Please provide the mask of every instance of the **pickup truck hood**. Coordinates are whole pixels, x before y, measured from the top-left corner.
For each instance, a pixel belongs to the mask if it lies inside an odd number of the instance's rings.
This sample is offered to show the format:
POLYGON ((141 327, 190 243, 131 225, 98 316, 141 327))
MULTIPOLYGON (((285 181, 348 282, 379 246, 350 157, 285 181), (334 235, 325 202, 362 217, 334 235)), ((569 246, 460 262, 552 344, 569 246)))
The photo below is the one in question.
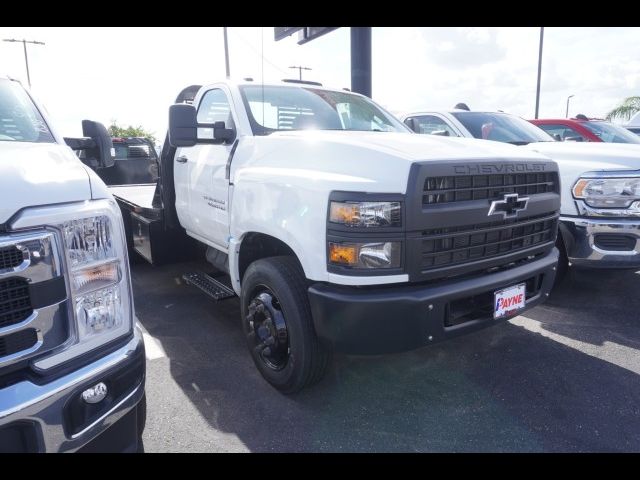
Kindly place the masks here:
POLYGON ((265 182, 272 177, 274 183, 285 182, 303 189, 313 189, 318 194, 333 190, 399 193, 404 193, 407 189, 409 172, 414 163, 433 160, 456 161, 514 160, 549 161, 549 159, 537 153, 511 145, 474 139, 431 136, 408 133, 348 131, 307 131, 276 132, 270 135, 244 137, 239 143, 231 167, 231 178, 234 183, 249 182, 265 182))
POLYGON ((277 132, 270 135, 271 138, 296 139, 302 142, 333 144, 337 146, 355 148, 374 151, 411 162, 433 159, 445 160, 450 159, 464 159, 527 158, 540 159, 539 156, 526 153, 509 144, 481 141, 476 139, 387 132, 344 131, 315 131, 305 130, 303 131, 277 132))
POLYGON ((83 165, 68 147, 50 143, 29 143, 0 141, 0 190, 2 197, 0 204, 0 224, 4 223, 19 210, 26 207, 86 200, 91 198, 91 187, 88 173, 83 165))
POLYGON ((640 144, 580 142, 539 142, 526 145, 519 148, 536 151, 561 163, 561 170, 569 168, 576 176, 588 171, 607 170, 640 170, 640 144))

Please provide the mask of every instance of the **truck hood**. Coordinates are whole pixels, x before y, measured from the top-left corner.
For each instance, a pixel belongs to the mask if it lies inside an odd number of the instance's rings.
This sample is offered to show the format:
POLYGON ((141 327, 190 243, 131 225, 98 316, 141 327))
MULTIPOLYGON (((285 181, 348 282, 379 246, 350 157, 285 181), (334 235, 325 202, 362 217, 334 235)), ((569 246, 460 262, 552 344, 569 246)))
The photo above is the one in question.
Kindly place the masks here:
POLYGON ((339 191, 405 193, 408 185, 409 172, 415 163, 434 161, 457 161, 455 162, 497 160, 549 162, 548 158, 534 152, 511 145, 474 139, 430 136, 409 133, 338 131, 308 131, 277 132, 267 136, 245 136, 239 143, 231 167, 231 178, 233 183, 248 182, 266 182, 268 177, 276 184, 285 183, 322 194, 332 190, 339 191), (248 159, 244 163, 234 159, 248 159))
POLYGON ((390 132, 346 131, 324 131, 302 130, 304 131, 276 132, 268 136, 273 139, 278 138, 294 140, 305 143, 320 143, 372 151, 412 162, 433 159, 443 160, 452 159, 483 159, 507 158, 516 159, 521 158, 541 160, 538 155, 527 153, 512 145, 496 142, 490 142, 469 138, 450 137, 390 132))
POLYGON ((519 148, 535 151, 561 163, 561 171, 566 168, 570 169, 578 175, 587 171, 608 170, 640 170, 640 144, 580 142, 539 142, 526 145, 519 148))
POLYGON ((0 224, 4 223, 19 210, 26 207, 86 200, 91 198, 91 189, 89 176, 83 165, 68 147, 56 144, 45 143, 44 144, 0 141, 0 190, 2 197, 0 204, 0 224))

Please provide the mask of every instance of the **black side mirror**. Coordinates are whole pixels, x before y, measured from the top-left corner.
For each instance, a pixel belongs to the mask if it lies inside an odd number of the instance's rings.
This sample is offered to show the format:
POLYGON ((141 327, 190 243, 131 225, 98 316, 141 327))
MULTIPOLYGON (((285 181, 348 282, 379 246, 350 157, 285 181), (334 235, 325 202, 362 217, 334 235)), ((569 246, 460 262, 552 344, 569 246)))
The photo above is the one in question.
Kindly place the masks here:
POLYGON ((91 138, 95 144, 95 148, 87 151, 87 156, 96 158, 101 168, 105 168, 112 167, 115 163, 115 150, 113 146, 112 139, 104 125, 98 122, 83 119, 82 124, 83 136, 91 138))
POLYGON ((183 104, 170 105, 169 112, 169 133, 168 131, 169 142, 172 147, 187 147, 194 146, 197 142, 197 113, 196 109, 193 105, 183 104))
POLYGON ((81 159, 84 163, 93 168, 105 168, 112 167, 115 162, 115 150, 113 146, 112 139, 104 125, 98 122, 87 120, 82 120, 83 138, 64 138, 66 144, 74 150, 82 151, 81 159))
POLYGON ((554 140, 558 141, 562 141, 562 139, 560 135, 556 133, 551 136, 555 139, 554 140))
POLYGON ((213 136, 215 141, 222 143, 230 143, 234 141, 236 136, 235 130, 226 128, 225 122, 219 121, 214 123, 213 132, 213 136))
POLYGON ((411 130, 417 133, 419 133, 419 129, 415 118, 411 117, 406 119, 405 118, 404 122, 411 130))

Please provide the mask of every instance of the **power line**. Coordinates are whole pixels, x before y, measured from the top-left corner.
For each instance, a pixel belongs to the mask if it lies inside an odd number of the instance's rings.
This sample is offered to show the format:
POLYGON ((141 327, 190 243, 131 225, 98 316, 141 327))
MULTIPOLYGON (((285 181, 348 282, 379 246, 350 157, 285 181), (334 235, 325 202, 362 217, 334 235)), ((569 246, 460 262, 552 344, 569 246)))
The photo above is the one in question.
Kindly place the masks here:
POLYGON ((3 39, 3 41, 13 43, 22 43, 23 45, 25 61, 27 77, 29 88, 31 88, 31 84, 29 68, 28 62, 27 47, 27 43, 37 45, 45 45, 45 43, 40 41, 21 39, 22 40, 14 39, 3 39))
POLYGON ((278 70, 282 73, 286 75, 288 73, 274 63, 272 62, 254 48, 252 44, 249 42, 241 35, 240 36, 239 32, 235 31, 235 35, 243 41, 255 54, 264 59, 265 62, 269 64, 273 67, 278 70))

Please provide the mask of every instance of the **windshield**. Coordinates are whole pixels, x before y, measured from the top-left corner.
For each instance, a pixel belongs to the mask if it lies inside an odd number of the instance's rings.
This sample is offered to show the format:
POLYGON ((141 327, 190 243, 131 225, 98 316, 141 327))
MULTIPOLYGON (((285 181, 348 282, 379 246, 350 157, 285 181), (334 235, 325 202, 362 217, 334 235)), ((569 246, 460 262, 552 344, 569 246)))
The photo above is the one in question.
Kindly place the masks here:
POLYGON ((19 83, 5 79, 0 79, 0 141, 33 142, 54 143, 55 140, 39 112, 28 95, 19 83))
POLYGON ((615 143, 640 143, 640 138, 636 135, 623 128, 607 122, 585 122, 581 124, 604 142, 615 143))
POLYGON ((266 135, 276 131, 285 131, 311 129, 322 130, 338 130, 404 132, 409 131, 404 125, 367 98, 346 92, 339 92, 310 87, 264 86, 240 86, 241 93, 247 111, 254 135, 266 135))
POLYGON ((451 114, 464 125, 464 127, 476 138, 496 141, 518 145, 522 145, 534 142, 549 142, 555 140, 541 129, 525 120, 513 115, 498 113, 472 112, 455 112, 451 114))

